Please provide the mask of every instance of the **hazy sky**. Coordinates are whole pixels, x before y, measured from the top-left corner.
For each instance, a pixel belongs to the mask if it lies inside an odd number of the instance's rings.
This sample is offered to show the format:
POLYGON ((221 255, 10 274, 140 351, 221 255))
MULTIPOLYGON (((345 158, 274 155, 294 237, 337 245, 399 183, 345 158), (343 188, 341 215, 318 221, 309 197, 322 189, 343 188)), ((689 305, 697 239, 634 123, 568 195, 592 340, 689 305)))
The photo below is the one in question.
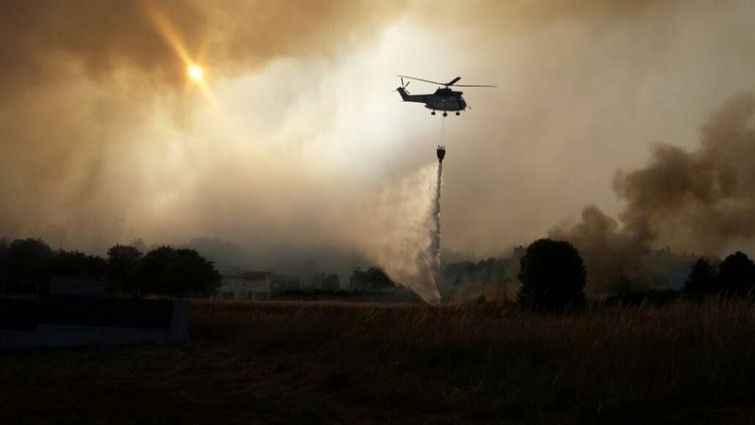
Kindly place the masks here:
MULTIPOLYGON (((240 244, 252 258, 269 258, 273 253, 324 252, 323 256, 349 255, 378 262, 393 261, 427 207, 438 144, 447 145, 442 214, 443 248, 476 256, 502 255, 578 218, 584 206, 592 204, 616 219, 627 204, 613 189, 617 170, 631 171, 646 166, 658 142, 694 151, 701 143, 701 128, 728 99, 755 89, 755 2, 748 0, 714 1, 562 1, 392 2, 52 1, 0 2, 0 236, 42 236, 53 245, 99 252, 115 243, 142 237, 148 243, 183 243, 195 237, 214 237, 240 244), (464 84, 497 84, 496 89, 464 89, 471 110, 444 119, 415 104, 400 102, 397 73, 444 81, 460 75, 464 84), (185 72, 189 61, 205 68, 204 84, 191 83, 185 72)), ((751 239, 740 238, 717 249, 745 248, 755 255, 751 239)), ((436 86, 414 81, 408 88, 413 93, 432 92, 436 86)), ((707 247, 685 237, 680 249, 707 247)), ((655 241, 658 245, 674 247, 674 237, 655 241)))

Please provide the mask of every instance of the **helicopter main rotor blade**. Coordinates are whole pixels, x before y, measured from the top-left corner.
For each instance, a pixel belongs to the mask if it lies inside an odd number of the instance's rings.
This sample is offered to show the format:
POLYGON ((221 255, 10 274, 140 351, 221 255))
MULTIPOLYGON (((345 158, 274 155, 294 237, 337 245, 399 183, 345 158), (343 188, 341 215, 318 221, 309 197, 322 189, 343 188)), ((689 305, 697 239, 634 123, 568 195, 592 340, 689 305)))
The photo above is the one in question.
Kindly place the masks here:
POLYGON ((455 83, 461 79, 461 77, 458 77, 458 76, 449 82, 445 84, 446 87, 455 85, 453 84, 455 83))
POLYGON ((402 78, 405 78, 414 80, 426 82, 445 86, 447 84, 439 82, 424 79, 408 76, 402 75, 398 75, 402 78))
POLYGON ((449 82, 447 83, 443 83, 435 81, 418 78, 404 75, 399 75, 402 79, 403 84, 403 78, 425 82, 439 85, 449 87, 449 86, 458 87, 498 87, 494 85, 463 85, 453 84, 461 79, 461 77, 457 77, 449 82))

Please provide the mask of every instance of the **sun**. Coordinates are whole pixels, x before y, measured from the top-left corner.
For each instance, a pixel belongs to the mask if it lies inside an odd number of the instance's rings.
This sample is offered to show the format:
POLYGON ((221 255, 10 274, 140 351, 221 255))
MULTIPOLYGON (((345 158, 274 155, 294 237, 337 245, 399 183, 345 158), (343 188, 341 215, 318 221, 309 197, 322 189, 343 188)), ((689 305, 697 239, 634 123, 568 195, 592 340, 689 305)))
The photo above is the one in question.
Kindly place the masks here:
POLYGON ((203 72, 202 68, 196 65, 190 65, 187 70, 187 72, 189 76, 193 81, 197 82, 201 82, 203 79, 203 72))

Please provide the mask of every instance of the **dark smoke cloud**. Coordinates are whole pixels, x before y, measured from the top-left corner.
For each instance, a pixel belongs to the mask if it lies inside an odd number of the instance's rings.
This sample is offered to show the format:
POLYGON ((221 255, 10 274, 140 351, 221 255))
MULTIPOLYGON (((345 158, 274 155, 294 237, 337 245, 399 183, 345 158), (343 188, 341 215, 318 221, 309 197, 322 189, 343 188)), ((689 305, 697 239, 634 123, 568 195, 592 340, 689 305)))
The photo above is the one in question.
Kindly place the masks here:
MULTIPOLYGON (((181 62, 150 19, 146 6, 151 3, 135 1, 102 2, 94 0, 54 1, 35 1, 11 0, 0 3, 0 61, 3 65, 0 71, 4 91, 13 90, 12 94, 36 94, 28 92, 29 86, 59 81, 67 76, 60 70, 70 66, 82 68, 88 76, 97 78, 110 77, 115 70, 124 66, 133 67, 149 73, 160 80, 175 82, 183 75, 185 65, 181 62)), ((208 28, 200 11, 193 3, 159 2, 160 6, 170 18, 188 49, 197 52, 199 40, 205 38, 208 28)))
POLYGON ((659 146, 655 151, 649 165, 642 169, 629 173, 618 173, 613 185, 618 195, 627 202, 627 209, 619 216, 630 232, 642 239, 671 240, 678 249, 701 252, 719 252, 727 247, 730 241, 740 239, 751 239, 755 233, 755 127, 755 95, 747 93, 730 100, 710 118, 701 131, 701 146, 692 153, 672 146, 659 146))
POLYGON ((546 6, 537 2, 516 1, 486 2, 484 7, 465 7, 448 14, 449 8, 435 7, 420 3, 412 4, 422 11, 422 15, 427 18, 429 22, 441 20, 440 25, 447 25, 453 22, 458 23, 460 19, 468 19, 474 21, 475 26, 505 27, 508 31, 519 32, 528 32, 545 28, 562 22, 577 21, 589 22, 602 21, 602 25, 611 25, 617 20, 624 20, 636 18, 649 8, 662 2, 657 0, 615 1, 590 0, 574 0, 566 2, 548 2, 546 6))
POLYGON ((619 276, 636 279, 641 268, 641 258, 648 252, 648 248, 644 246, 645 241, 630 232, 621 229, 618 222, 603 212, 595 206, 591 205, 584 208, 581 215, 581 221, 569 228, 558 228, 551 230, 550 237, 557 239, 564 239, 573 243, 578 249, 584 260, 588 273, 588 291, 601 292, 610 289, 610 285, 614 284, 619 276))
POLYGON ((755 235, 755 116, 755 94, 746 92, 730 100, 714 113, 702 128, 700 146, 691 152, 671 145, 660 145, 655 148, 648 165, 632 172, 618 171, 613 182, 614 190, 627 206, 619 215, 620 224, 594 206, 588 206, 583 210, 580 222, 570 227, 553 229, 550 236, 572 241, 580 250, 586 261, 592 290, 606 290, 621 276, 639 280, 648 279, 644 258, 653 248, 670 247, 673 251, 703 254, 723 254, 740 243, 752 240, 755 235))
MULTIPOLYGON (((217 79, 256 71, 279 57, 329 58, 342 48, 352 48, 370 40, 377 29, 392 19, 400 3, 373 5, 362 2, 319 1, 297 2, 174 1, 130 0, 106 2, 96 0, 38 1, 9 0, 0 4, 0 234, 52 236, 53 243, 72 244, 82 249, 98 249, 120 238, 164 238, 165 234, 142 234, 148 226, 141 226, 140 234, 132 234, 127 217, 142 217, 145 223, 145 211, 156 205, 155 182, 173 186, 188 185, 191 171, 186 167, 171 171, 166 160, 172 151, 191 149, 191 144, 172 148, 165 138, 182 139, 197 138, 180 132, 193 117, 190 106, 196 94, 187 93, 186 58, 206 66, 208 77, 217 79)), ((219 140, 216 158, 226 155, 219 140)), ((177 213, 170 222, 184 221, 177 213)))
POLYGON ((160 82, 179 86, 185 83, 185 65, 177 55, 172 37, 179 41, 191 59, 208 63, 216 70, 223 72, 245 70, 261 66, 272 58, 306 52, 314 55, 331 53, 334 46, 347 37, 354 41, 362 41, 362 36, 371 34, 401 7, 398 3, 387 5, 370 5, 365 3, 317 0, 304 2, 265 2, 203 1, 187 0, 166 2, 151 0, 100 1, 96 0, 39 1, 8 0, 0 3, 0 77, 4 90, 25 89, 44 80, 58 79, 61 65, 69 64, 80 67, 90 76, 96 78, 110 78, 115 71, 124 66, 139 69, 160 82))

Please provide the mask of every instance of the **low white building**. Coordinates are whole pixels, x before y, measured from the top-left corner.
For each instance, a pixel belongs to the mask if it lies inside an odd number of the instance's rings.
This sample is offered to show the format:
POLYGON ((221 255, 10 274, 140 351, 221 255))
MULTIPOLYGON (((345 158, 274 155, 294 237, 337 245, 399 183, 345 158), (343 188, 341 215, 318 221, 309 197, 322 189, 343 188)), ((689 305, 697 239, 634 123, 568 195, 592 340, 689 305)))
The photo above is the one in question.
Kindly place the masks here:
POLYGON ((218 290, 218 297, 228 299, 246 299, 266 297, 270 297, 272 290, 272 272, 243 271, 245 272, 238 271, 223 274, 221 286, 218 290))

